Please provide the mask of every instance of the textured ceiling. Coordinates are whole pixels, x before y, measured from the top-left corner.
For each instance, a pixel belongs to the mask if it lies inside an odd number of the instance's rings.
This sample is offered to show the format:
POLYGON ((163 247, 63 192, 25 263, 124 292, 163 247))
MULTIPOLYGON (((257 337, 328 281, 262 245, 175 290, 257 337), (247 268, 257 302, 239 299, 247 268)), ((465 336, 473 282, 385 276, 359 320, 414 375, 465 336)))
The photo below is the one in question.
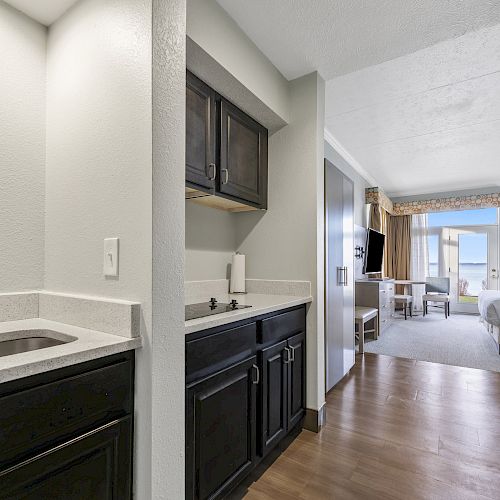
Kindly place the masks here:
POLYGON ((500 24, 430 47, 409 55, 333 79, 326 84, 326 129, 378 182, 390 195, 398 196, 500 186, 500 24))
POLYGON ((47 26, 51 24, 57 19, 69 8, 79 0, 2 0, 6 3, 39 22, 47 26))
POLYGON ((265 0, 216 0, 220 4, 271 61, 289 80, 317 70, 326 80, 411 53, 439 42, 460 36, 468 32, 500 23, 500 0, 265 0))

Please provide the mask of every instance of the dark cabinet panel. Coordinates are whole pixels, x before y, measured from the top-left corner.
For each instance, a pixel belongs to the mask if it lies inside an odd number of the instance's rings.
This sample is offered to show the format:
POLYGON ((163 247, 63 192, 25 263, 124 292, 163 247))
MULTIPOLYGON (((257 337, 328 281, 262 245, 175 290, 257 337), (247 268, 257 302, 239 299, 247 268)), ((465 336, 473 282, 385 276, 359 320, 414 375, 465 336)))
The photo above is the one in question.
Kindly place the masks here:
POLYGON ((275 343, 294 335, 305 331, 306 325, 306 318, 305 307, 300 308, 287 311, 265 319, 259 322, 258 337, 258 341, 262 344, 275 343))
POLYGON ((288 428, 292 428, 303 418, 305 411, 305 346, 305 334, 301 333, 288 339, 288 346, 291 352, 291 360, 288 364, 288 369, 289 373, 288 380, 288 428))
POLYGON ((288 342, 284 341, 262 350, 260 355, 261 377, 260 404, 261 410, 259 413, 261 417, 261 422, 259 426, 260 443, 259 444, 259 452, 263 456, 275 446, 284 436, 287 430, 287 420, 288 416, 286 404, 287 398, 287 366, 285 356, 289 356, 289 351, 285 350, 288 342))
POLYGON ((256 322, 234 328, 228 328, 208 336, 195 340, 186 342, 186 383, 190 383, 194 381, 210 375, 243 360, 255 355, 256 351, 256 322))
POLYGON ((252 469, 255 458, 256 426, 256 384, 258 377, 258 370, 255 356, 186 388, 186 498, 203 500, 221 496, 237 484, 252 469))
POLYGON ((2 397, 0 392, 0 447, 3 451, 0 457, 0 467, 20 459, 26 455, 35 452, 78 433, 83 429, 90 429, 131 412, 133 407, 133 380, 131 375, 133 368, 131 359, 126 359, 117 363, 43 384, 43 376, 38 377, 38 383, 24 390, 18 390, 2 397))
POLYGON ((218 184, 218 189, 222 193, 250 203, 260 208, 267 208, 267 159, 268 137, 267 130, 229 102, 222 100, 220 107, 221 122, 220 153, 220 172, 218 184))
POLYGON ((0 384, 0 499, 74 500, 85 499, 127 499, 131 497, 132 474, 132 449, 134 374, 134 352, 130 351, 62 368, 0 384))
POLYGON ((186 183, 210 190, 214 188, 216 172, 215 160, 216 148, 216 115, 215 92, 203 82, 188 72, 186 83, 186 183))
POLYGON ((132 418, 128 416, 73 439, 5 470, 0 470, 0 499, 5 500, 119 500, 131 498, 131 476, 132 418))

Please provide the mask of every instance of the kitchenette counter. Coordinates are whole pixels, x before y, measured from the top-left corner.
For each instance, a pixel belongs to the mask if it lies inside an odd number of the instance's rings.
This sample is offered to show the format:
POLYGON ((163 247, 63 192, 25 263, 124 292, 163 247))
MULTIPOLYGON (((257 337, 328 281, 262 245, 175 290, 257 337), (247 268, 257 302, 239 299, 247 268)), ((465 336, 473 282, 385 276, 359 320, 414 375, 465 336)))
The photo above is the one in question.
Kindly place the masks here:
POLYGON ((141 347, 142 341, 141 337, 130 338, 106 333, 39 318, 2 322, 0 322, 0 341, 9 340, 29 336, 29 330, 50 330, 50 337, 68 342, 59 345, 0 357, 0 383, 38 374, 52 370, 141 347))
POLYGON ((312 302, 312 297, 309 295, 275 295, 259 293, 250 293, 246 294, 227 294, 223 296, 219 295, 217 298, 220 303, 230 303, 233 299, 237 300, 240 305, 250 305, 251 307, 200 318, 189 320, 185 322, 185 331, 186 335, 196 332, 263 315, 296 306, 312 302))

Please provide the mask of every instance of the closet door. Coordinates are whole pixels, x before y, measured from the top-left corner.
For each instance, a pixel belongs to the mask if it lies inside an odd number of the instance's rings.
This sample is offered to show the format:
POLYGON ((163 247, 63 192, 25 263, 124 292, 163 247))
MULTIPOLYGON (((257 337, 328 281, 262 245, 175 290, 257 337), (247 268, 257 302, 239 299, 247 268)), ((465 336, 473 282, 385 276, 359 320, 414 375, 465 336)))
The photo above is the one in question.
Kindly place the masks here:
POLYGON ((351 369, 355 362, 354 319, 354 302, 355 302, 354 289, 354 186, 352 181, 342 174, 343 182, 343 209, 342 214, 343 236, 343 266, 346 270, 345 275, 345 283, 343 287, 343 309, 342 313, 343 331, 343 373, 345 374, 351 369))
POLYGON ((343 271, 343 224, 342 213, 343 183, 341 173, 329 162, 325 160, 325 286, 326 290, 325 305, 325 323, 326 387, 327 393, 343 376, 343 323, 342 319, 343 289, 341 283, 343 271))
POLYGON ((325 159, 325 323, 326 388, 327 392, 337 384, 346 374, 354 364, 354 260, 353 235, 354 231, 353 216, 353 183, 332 164, 325 159))

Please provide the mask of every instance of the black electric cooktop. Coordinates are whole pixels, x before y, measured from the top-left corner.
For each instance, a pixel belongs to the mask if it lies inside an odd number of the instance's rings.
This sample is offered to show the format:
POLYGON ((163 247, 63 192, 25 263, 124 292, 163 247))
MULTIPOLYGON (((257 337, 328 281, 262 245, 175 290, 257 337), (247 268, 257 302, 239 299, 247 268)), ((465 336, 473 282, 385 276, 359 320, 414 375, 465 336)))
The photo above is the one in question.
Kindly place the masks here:
POLYGON ((229 303, 219 303, 214 297, 210 301, 202 303, 191 304, 185 306, 185 320, 190 320, 213 315, 251 307, 250 305, 241 305, 234 299, 229 303))

